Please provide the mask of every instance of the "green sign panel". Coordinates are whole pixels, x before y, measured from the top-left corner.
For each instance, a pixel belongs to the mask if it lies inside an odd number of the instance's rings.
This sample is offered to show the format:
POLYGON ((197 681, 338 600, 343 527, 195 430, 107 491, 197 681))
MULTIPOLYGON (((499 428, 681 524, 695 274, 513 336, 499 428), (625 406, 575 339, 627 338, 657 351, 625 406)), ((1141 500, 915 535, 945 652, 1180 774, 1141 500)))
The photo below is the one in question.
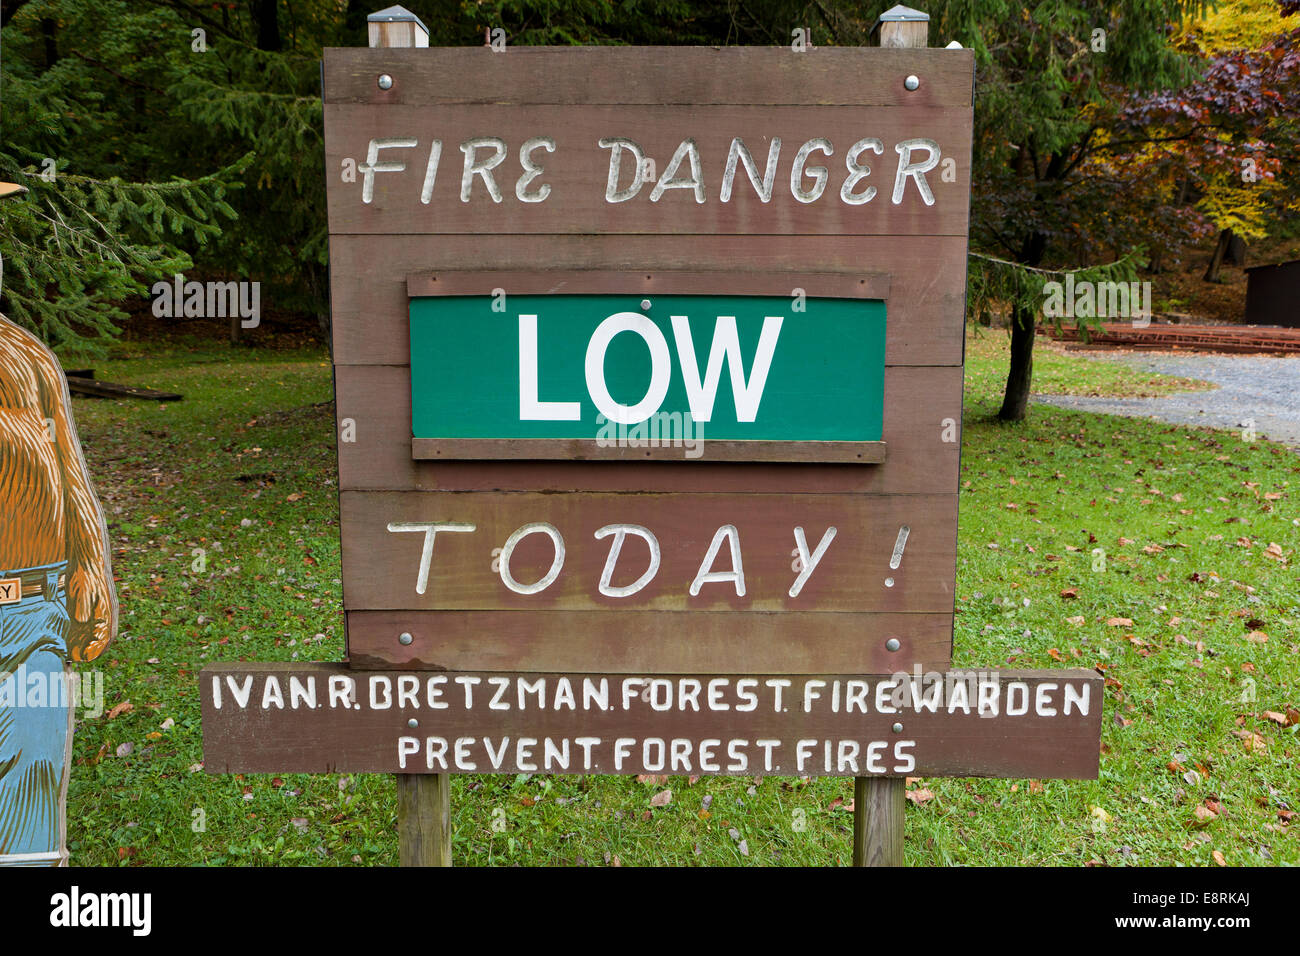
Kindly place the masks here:
POLYGON ((663 436, 676 430, 688 437, 727 442, 877 442, 881 440, 886 313, 883 300, 752 296, 656 295, 649 299, 634 295, 416 296, 410 306, 413 437, 417 439, 587 439, 610 444, 663 436))

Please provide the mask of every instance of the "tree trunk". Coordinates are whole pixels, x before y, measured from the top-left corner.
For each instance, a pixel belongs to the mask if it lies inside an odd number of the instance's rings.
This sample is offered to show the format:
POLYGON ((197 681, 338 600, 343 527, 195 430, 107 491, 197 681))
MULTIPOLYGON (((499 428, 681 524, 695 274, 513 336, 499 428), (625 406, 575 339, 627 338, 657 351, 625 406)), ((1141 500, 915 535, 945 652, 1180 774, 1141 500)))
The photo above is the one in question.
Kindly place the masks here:
POLYGON ((254 0, 252 14, 257 27, 257 49, 268 51, 278 51, 282 49, 282 43, 278 20, 278 0, 254 0))
POLYGON ((1219 235, 1213 255, 1203 279, 1207 282, 1218 282, 1219 272, 1231 241, 1232 233, 1231 229, 1223 229, 1219 235))
MULTIPOLYGON (((1010 364, 1003 405, 997 417, 1004 421, 1021 421, 1026 418, 1032 377, 1032 353, 1034 345, 1036 322, 1042 303, 1027 305, 1022 302, 1013 305, 1012 316, 1010 364)), ((1032 232, 1025 237, 1019 259, 1022 264, 1031 267, 1039 267, 1045 256, 1048 237, 1046 233, 1032 232)))
POLYGON ((1246 246, 1243 238, 1233 233, 1230 238, 1226 253, 1223 261, 1226 264, 1241 267, 1246 266, 1246 246))
POLYGON ((5 0, 3 7, 0 11, 0 27, 7 26, 17 11, 29 1, 27 0, 5 0))
POLYGON ((47 70, 53 67, 58 61, 58 54, 56 37, 57 25, 54 19, 46 17, 40 20, 40 26, 43 38, 45 61, 45 66, 47 70))
POLYGON ((1012 319, 1010 364, 1003 404, 998 414, 999 419, 1005 421, 1022 421, 1026 418, 1032 377, 1032 353, 1035 335, 1035 311, 1029 308, 1017 306, 1014 310, 1012 319))

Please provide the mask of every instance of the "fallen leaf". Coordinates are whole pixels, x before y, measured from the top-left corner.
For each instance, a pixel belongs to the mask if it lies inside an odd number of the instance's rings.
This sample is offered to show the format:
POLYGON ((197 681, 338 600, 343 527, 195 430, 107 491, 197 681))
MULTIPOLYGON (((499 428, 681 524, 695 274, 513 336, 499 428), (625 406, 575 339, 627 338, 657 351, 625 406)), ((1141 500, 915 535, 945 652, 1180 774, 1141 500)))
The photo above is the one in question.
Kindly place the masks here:
POLYGON ((110 709, 107 715, 108 720, 114 719, 122 714, 131 712, 134 708, 133 704, 128 699, 116 705, 110 709))
POLYGON ((1246 637, 1247 641, 1254 643, 1261 644, 1268 642, 1268 635, 1262 631, 1255 630, 1250 632, 1246 637))
POLYGON ((124 757, 130 755, 134 750, 134 744, 129 741, 121 744, 116 748, 116 755, 119 757, 124 757))
POLYGON ((1212 851, 1212 856, 1217 864, 1220 866, 1226 866, 1227 864, 1224 854, 1218 850, 1212 851))
POLYGON ((906 799, 916 805, 922 805, 928 802, 934 798, 934 793, 927 788, 918 788, 913 790, 909 790, 905 792, 906 799))
POLYGON ((1065 618, 1065 622, 1077 627, 1082 626, 1086 623, 1086 617, 1079 615, 1065 618))
POLYGON ((1064 589, 1059 592, 1060 598, 1068 600, 1078 598, 1078 588, 1067 588, 1069 589, 1064 589))
POLYGON ((1129 627, 1133 626, 1133 619, 1113 617, 1106 620, 1107 626, 1116 627, 1129 627))
POLYGON ((1260 751, 1267 749, 1267 740, 1259 734, 1249 731, 1233 731, 1232 734, 1242 740, 1243 745, 1247 751, 1253 752, 1260 751))
POLYGON ((1260 716, 1268 720, 1270 720, 1282 726, 1288 726, 1288 717, 1286 714, 1274 711, 1267 710, 1262 712, 1260 716))
POLYGON ((303 493, 299 493, 295 492, 290 494, 286 497, 286 501, 290 502, 294 502, 303 499, 306 495, 303 493))
POLYGON ((660 786, 667 783, 668 779, 668 775, 652 775, 640 774, 635 777, 638 783, 660 786))
POLYGON ((672 790, 668 789, 657 792, 651 797, 649 802, 652 807, 662 807, 667 805, 672 801, 672 790))

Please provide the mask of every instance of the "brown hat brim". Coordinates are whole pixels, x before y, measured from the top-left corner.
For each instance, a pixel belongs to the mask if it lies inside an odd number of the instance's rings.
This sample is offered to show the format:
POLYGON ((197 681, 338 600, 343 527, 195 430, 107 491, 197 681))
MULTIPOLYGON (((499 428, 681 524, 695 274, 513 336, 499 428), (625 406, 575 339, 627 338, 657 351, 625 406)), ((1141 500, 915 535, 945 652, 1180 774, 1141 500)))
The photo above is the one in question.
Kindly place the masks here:
POLYGON ((28 192, 27 187, 14 183, 0 182, 0 199, 23 195, 28 192))

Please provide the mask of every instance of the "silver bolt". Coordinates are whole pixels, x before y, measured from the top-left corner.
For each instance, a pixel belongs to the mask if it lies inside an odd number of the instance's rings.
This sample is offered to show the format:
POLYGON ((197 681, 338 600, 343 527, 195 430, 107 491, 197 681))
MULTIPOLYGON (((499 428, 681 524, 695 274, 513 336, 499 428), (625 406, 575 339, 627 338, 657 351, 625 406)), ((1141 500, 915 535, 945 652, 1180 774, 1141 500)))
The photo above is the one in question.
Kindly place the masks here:
MULTIPOLYGON (((410 718, 407 722, 407 726, 413 729, 418 727, 418 720, 415 718, 410 718)), ((898 726, 901 730, 901 725, 895 725, 898 726)))
POLYGON ((886 641, 886 647, 888 651, 895 652, 901 648, 901 642, 896 638, 891 638, 886 641))
MULTIPOLYGON (((393 78, 388 74, 381 74, 378 78, 377 82, 378 86, 381 90, 388 90, 392 88, 393 84, 393 78)), ((914 89, 916 87, 909 87, 910 89, 914 89)))
POLYGON ((644 311, 649 311, 652 306, 651 300, 647 299, 643 299, 640 304, 641 309, 644 311))
POLYGON ((887 588, 892 588, 895 583, 894 579, 891 577, 887 577, 884 582, 887 588))
POLYGON ((920 86, 920 79, 915 75, 909 75, 905 80, 905 88, 910 91, 915 91, 920 86))
POLYGON ((400 644, 405 645, 410 645, 413 641, 412 635, 408 632, 404 632, 400 634, 398 639, 400 644))
POLYGON ((894 733, 901 733, 903 730, 903 726, 901 722, 897 722, 893 724, 892 729, 894 733))

